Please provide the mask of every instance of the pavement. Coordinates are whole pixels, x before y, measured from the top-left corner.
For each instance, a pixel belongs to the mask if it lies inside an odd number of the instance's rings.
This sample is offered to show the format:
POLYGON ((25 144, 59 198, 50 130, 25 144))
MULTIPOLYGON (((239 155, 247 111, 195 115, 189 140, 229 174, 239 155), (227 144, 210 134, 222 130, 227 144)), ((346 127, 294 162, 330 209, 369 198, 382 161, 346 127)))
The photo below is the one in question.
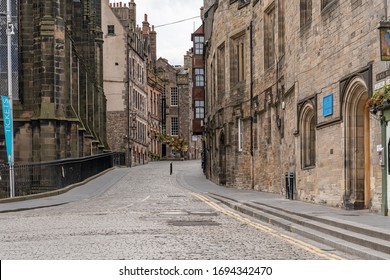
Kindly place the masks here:
MULTIPOLYGON (((188 160, 184 165, 179 162, 174 162, 174 171, 172 176, 175 176, 178 183, 189 190, 198 193, 208 193, 215 194, 242 202, 253 202, 271 206, 290 212, 336 220, 364 228, 371 227, 390 234, 390 217, 381 215, 377 213, 372 213, 367 210, 348 210, 320 205, 294 200, 289 200, 281 195, 241 189, 228 188, 217 185, 206 179, 201 170, 199 161, 194 161, 188 164, 188 160)), ((60 205, 93 197, 98 196, 108 190, 124 176, 129 172, 129 168, 115 168, 83 184, 69 188, 69 191, 53 196, 47 196, 42 193, 42 197, 36 196, 36 198, 17 201, 10 199, 4 199, 0 200, 0 213, 19 211, 60 205)))
POLYGON ((88 179, 84 182, 72 185, 60 190, 56 191, 29 196, 19 197, 4 199, 0 199, 0 213, 12 212, 28 210, 40 208, 56 206, 99 196, 109 189, 129 172, 126 168, 115 168, 104 172, 103 172, 93 177, 88 179))

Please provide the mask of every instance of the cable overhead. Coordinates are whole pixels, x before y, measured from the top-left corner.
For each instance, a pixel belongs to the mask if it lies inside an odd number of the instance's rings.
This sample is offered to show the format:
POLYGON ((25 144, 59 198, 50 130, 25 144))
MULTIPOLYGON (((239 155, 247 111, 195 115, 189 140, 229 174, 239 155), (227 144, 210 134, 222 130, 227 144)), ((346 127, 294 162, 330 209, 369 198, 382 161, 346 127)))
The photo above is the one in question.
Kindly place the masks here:
POLYGON ((201 16, 197 16, 193 17, 177 21, 165 24, 163 24, 155 26, 155 28, 157 28, 161 27, 175 24, 190 20, 195 19, 200 17, 201 16))

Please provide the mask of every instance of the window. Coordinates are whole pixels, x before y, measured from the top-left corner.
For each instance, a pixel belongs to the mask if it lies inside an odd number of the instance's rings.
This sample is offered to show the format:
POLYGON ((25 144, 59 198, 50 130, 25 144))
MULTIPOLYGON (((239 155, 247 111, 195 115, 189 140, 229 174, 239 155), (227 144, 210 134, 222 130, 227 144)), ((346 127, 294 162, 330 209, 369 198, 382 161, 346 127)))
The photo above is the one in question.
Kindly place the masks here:
POLYGON ((238 121, 238 150, 241 151, 243 150, 243 123, 242 118, 239 118, 238 121))
POLYGON ((225 46, 224 44, 218 48, 217 61, 217 68, 218 66, 217 74, 218 92, 220 93, 224 93, 225 91, 225 50, 225 46))
POLYGON ((310 105, 306 105, 302 111, 301 126, 302 131, 301 140, 301 144, 302 166, 303 168, 314 167, 316 163, 316 133, 315 129, 316 123, 315 117, 314 110, 310 105))
POLYGON ((239 8, 243 7, 244 5, 249 4, 250 0, 239 0, 239 8))
POLYGON ((204 101, 202 100, 195 100, 195 118, 198 119, 204 119, 204 101))
POLYGON ((195 54, 203 54, 204 42, 204 36, 196 36, 194 37, 195 47, 195 54))
POLYGON ((336 0, 321 0, 321 9, 325 9, 327 7, 333 2, 336 0))
POLYGON ((312 0, 301 0, 300 3, 300 26, 302 27, 306 25, 311 22, 312 18, 312 0))
POLYGON ((171 106, 178 106, 178 91, 177 87, 173 87, 175 88, 171 88, 171 106))
POLYGON ((264 61, 265 69, 267 69, 274 65, 275 61, 275 7, 273 3, 270 7, 266 10, 264 20, 264 61))
POLYGON ((107 28, 107 34, 110 35, 114 35, 115 33, 115 26, 113 25, 108 25, 107 28))
POLYGON ((178 118, 176 117, 171 117, 171 135, 173 136, 177 136, 178 134, 178 118))
POLYGON ((204 69, 202 68, 196 68, 194 69, 195 73, 195 86, 199 87, 203 87, 204 85, 204 69))
POLYGON ((232 37, 231 60, 231 82, 233 86, 239 82, 245 80, 245 33, 237 37, 233 38, 232 37))
POLYGON ((287 0, 279 0, 278 3, 278 44, 279 54, 279 58, 283 56, 284 56, 285 52, 285 1, 287 0))

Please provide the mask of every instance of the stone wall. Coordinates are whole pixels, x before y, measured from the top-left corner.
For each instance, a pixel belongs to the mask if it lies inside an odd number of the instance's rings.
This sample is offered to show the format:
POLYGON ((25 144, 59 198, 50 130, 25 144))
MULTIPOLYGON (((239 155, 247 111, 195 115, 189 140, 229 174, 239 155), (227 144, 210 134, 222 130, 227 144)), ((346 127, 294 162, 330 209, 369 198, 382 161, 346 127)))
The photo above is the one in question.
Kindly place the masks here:
MULTIPOLYGON (((80 3, 68 0, 63 0, 55 2, 46 0, 35 4, 19 4, 20 64, 20 99, 14 102, 14 112, 15 162, 36 162, 82 156, 94 153, 100 153, 107 148, 105 126, 105 100, 102 81, 102 40, 100 26, 100 6, 101 2, 96 0, 80 3), (91 139, 89 147, 84 147, 87 138, 91 139), (99 16, 88 17, 92 12, 99 16)), ((1 157, 5 160, 5 147, 1 147, 1 157)))
POLYGON ((311 18, 303 25, 299 2, 293 1, 274 1, 264 0, 241 6, 238 1, 215 1, 205 16, 205 34, 212 34, 206 47, 207 89, 207 176, 217 183, 238 188, 248 188, 285 195, 285 177, 287 172, 294 172, 296 186, 294 191, 297 199, 336 207, 369 208, 373 211, 380 210, 381 168, 378 164, 377 145, 381 144, 380 123, 375 116, 370 115, 365 103, 372 94, 373 80, 377 73, 383 71, 385 65, 379 61, 379 44, 377 26, 383 15, 383 1, 333 1, 321 11, 321 1, 312 1, 311 18), (333 99, 331 114, 324 114, 324 99, 331 95, 333 99), (305 111, 314 115, 314 130, 308 129, 305 111), (239 118, 243 120, 242 141, 242 152, 239 147, 239 118), (223 71, 217 68, 223 58, 226 66, 223 71), (224 78, 225 87, 218 87, 218 80, 224 78), (225 51, 222 58, 217 56, 222 45, 225 51), (238 77, 242 72, 245 78, 238 77), (308 150, 312 144, 315 149, 308 150))

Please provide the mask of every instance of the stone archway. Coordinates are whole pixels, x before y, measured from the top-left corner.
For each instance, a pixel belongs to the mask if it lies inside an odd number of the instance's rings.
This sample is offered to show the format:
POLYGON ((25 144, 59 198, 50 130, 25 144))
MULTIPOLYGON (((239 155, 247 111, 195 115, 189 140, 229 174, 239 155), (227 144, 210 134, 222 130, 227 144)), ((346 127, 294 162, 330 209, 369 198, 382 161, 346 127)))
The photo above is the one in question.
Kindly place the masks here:
POLYGON ((222 185, 226 185, 226 149, 224 132, 221 132, 219 139, 219 184, 222 185))
POLYGON ((358 209, 369 208, 370 194, 370 126, 369 109, 367 105, 368 98, 368 90, 365 82, 361 78, 357 77, 352 79, 345 92, 344 107, 344 113, 345 125, 344 129, 345 133, 345 192, 344 203, 347 208, 358 209))

